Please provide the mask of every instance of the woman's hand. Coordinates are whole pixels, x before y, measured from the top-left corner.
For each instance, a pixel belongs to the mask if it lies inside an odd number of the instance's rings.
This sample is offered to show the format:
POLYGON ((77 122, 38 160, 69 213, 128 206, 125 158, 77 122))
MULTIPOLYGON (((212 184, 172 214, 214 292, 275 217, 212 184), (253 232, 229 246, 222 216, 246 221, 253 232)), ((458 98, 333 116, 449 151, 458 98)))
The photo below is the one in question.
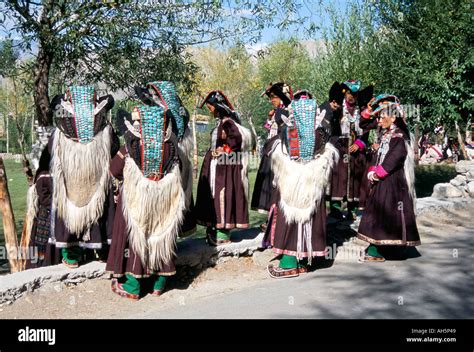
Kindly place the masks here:
POLYGON ((373 184, 378 181, 379 181, 379 179, 376 173, 374 172, 376 171, 370 171, 367 175, 368 180, 373 184))
POLYGON ((356 144, 352 144, 349 149, 350 153, 354 153, 359 150, 359 146, 356 144))

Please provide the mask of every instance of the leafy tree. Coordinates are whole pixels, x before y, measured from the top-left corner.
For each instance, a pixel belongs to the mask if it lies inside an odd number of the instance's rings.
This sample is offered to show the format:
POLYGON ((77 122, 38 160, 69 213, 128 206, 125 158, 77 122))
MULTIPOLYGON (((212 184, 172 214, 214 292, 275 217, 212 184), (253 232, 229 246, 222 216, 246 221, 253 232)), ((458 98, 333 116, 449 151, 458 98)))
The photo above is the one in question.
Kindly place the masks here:
MULTIPOLYGON (((280 29, 305 21, 305 16, 299 15, 304 3, 296 4, 288 0, 184 1, 139 1, 135 0, 117 1, 88 1, 44 0, 40 2, 31 0, 7 0, 0 5, 1 11, 0 23, 8 33, 15 33, 22 37, 21 47, 35 52, 34 73, 34 95, 37 119, 41 125, 51 125, 52 113, 49 107, 50 74, 53 69, 59 78, 59 85, 72 83, 103 82, 114 90, 127 88, 136 83, 142 83, 151 79, 171 79, 180 83, 186 90, 191 91, 195 69, 184 49, 191 45, 215 41, 226 41, 238 38, 255 42, 263 28, 276 24, 280 29)), ((312 24, 308 24, 308 31, 316 27, 312 24)))
POLYGON ((259 131, 262 135, 266 134, 263 125, 267 119, 269 110, 273 108, 266 98, 260 98, 261 93, 268 87, 270 83, 285 82, 291 85, 294 91, 298 89, 311 89, 315 78, 312 59, 304 46, 295 38, 291 38, 286 40, 279 40, 273 43, 259 53, 258 58, 258 92, 255 92, 254 99, 254 103, 257 111, 256 118, 256 123, 259 131))
POLYGON ((420 122, 425 125, 432 126, 440 120, 452 127, 455 121, 462 121, 464 125, 473 116, 474 98, 473 65, 474 61, 472 11, 472 2, 467 0, 409 0, 383 0, 372 4, 378 26, 383 34, 379 50, 374 52, 373 61, 379 63, 378 70, 382 79, 381 86, 390 87, 407 103, 420 105, 422 118, 420 122))
POLYGON ((350 79, 358 79, 362 81, 363 86, 373 84, 377 85, 377 74, 372 67, 372 56, 376 46, 377 37, 371 10, 366 3, 353 3, 342 13, 332 6, 328 7, 329 23, 323 30, 322 41, 319 52, 314 61, 314 79, 312 86, 314 93, 320 102, 327 100, 329 88, 335 80, 341 82, 350 79))
POLYGON ((31 133, 31 128, 33 121, 33 100, 30 93, 31 85, 23 86, 20 82, 31 82, 31 77, 19 69, 19 52, 15 49, 12 41, 8 40, 0 43, 0 76, 4 81, 4 85, 0 89, 0 114, 3 115, 4 125, 9 129, 5 132, 9 135, 12 146, 11 151, 22 153, 26 176, 30 182, 32 179, 32 174, 27 157, 27 147, 31 133))
POLYGON ((9 131, 13 151, 21 153, 26 161, 28 139, 31 135, 31 124, 33 116, 33 103, 32 96, 28 92, 32 85, 26 86, 22 86, 22 82, 32 79, 19 69, 19 52, 14 46, 11 40, 0 42, 0 75, 4 81, 3 87, 0 90, 0 112, 3 116, 5 127, 7 118, 11 120, 9 131))

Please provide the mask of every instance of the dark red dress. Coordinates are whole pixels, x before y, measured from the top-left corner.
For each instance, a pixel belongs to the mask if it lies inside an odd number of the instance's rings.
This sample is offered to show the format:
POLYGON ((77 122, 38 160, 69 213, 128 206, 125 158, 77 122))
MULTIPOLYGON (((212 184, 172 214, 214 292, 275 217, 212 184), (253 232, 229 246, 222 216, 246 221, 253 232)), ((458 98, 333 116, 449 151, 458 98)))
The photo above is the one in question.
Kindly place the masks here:
POLYGON ((235 122, 229 118, 220 119, 218 126, 212 132, 214 142, 211 145, 204 158, 198 185, 196 203, 195 207, 197 223, 204 226, 214 226, 218 229, 249 228, 249 221, 248 202, 242 177, 242 172, 243 166, 241 162, 230 162, 231 158, 227 159, 229 162, 218 162, 218 160, 226 160, 226 158, 220 158, 213 156, 213 151, 217 148, 226 145, 235 153, 241 152, 242 142, 242 136, 235 122))
MULTIPOLYGON (((164 276, 170 276, 176 274, 175 265, 173 260, 160 268, 158 271, 151 271, 142 264, 142 260, 134 251, 129 241, 129 234, 127 228, 127 223, 125 219, 122 207, 122 193, 118 194, 112 234, 112 241, 110 247, 106 268, 106 272, 114 277, 120 277, 126 274, 134 276, 136 278, 143 278, 158 274, 164 276)), ((125 160, 123 156, 127 154, 126 148, 122 147, 117 155, 111 160, 110 169, 112 176, 121 181, 123 180, 123 172, 125 165, 125 160)), ((172 142, 168 141, 165 144, 163 160, 170 160, 176 152, 172 142)), ((168 167, 172 167, 171 162, 168 167)))
POLYGON ((393 133, 388 145, 388 150, 382 162, 375 162, 373 169, 381 180, 370 186, 365 210, 361 219, 358 231, 358 238, 376 245, 416 246, 420 244, 420 237, 417 229, 414 202, 410 194, 404 168, 407 157, 406 134, 397 128, 393 133))

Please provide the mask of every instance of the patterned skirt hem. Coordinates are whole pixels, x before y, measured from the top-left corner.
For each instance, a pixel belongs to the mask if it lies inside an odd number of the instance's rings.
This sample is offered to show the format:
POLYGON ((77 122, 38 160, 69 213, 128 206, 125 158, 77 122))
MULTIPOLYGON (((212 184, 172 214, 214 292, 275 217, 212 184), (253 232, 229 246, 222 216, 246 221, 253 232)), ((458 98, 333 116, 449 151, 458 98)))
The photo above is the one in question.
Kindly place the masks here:
MULTIPOLYGON (((310 257, 319 257, 326 256, 328 253, 327 249, 323 251, 315 251, 311 252, 311 256, 309 252, 306 252, 300 253, 301 256, 305 258, 310 257)), ((273 252, 277 254, 283 254, 293 256, 297 256, 297 252, 284 249, 273 248, 273 252)))
POLYGON ((97 243, 77 242, 54 242, 50 241, 49 243, 53 244, 58 248, 67 248, 76 247, 78 246, 82 248, 91 249, 102 249, 103 245, 102 243, 97 243))
POLYGON ((421 245, 421 241, 413 241, 393 240, 376 240, 368 236, 358 233, 357 238, 358 238, 372 244, 381 245, 392 245, 397 246, 395 245, 402 246, 404 245, 409 246, 416 246, 421 245))
POLYGON ((197 220, 197 223, 202 226, 213 226, 217 228, 218 229, 232 229, 236 228, 241 229, 245 229, 249 228, 249 224, 248 223, 244 224, 231 224, 225 223, 227 224, 219 223, 214 223, 197 220))
POLYGON ((172 276, 176 274, 176 271, 170 272, 155 272, 150 274, 138 275, 134 274, 130 272, 121 273, 117 273, 113 271, 107 271, 104 273, 110 277, 108 278, 118 278, 122 277, 126 275, 129 275, 133 277, 138 279, 145 278, 149 278, 149 277, 158 275, 161 276, 172 276))

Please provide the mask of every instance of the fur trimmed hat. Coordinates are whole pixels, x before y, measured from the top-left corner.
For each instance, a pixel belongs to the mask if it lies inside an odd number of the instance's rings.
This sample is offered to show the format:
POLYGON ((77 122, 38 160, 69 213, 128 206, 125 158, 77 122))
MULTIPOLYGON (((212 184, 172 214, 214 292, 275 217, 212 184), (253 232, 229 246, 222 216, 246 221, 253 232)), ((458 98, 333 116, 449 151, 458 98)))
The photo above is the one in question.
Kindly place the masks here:
POLYGON ((269 98, 272 93, 281 99, 284 105, 288 106, 294 98, 293 93, 291 86, 286 83, 282 82, 277 82, 279 83, 270 83, 269 87, 260 95, 262 96, 267 95, 269 98))

